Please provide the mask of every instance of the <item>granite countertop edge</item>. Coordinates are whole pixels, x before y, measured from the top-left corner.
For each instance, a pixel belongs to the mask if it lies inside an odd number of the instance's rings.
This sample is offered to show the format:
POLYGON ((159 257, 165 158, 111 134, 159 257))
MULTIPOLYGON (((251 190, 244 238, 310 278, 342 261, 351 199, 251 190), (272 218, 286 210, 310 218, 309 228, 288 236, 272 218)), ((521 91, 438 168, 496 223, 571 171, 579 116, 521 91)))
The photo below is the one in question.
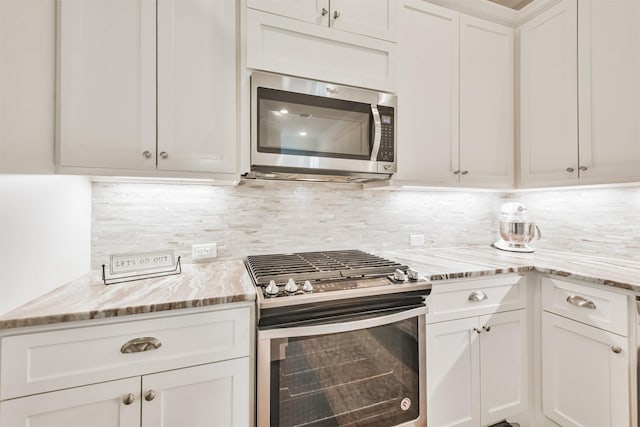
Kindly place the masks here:
MULTIPOLYGON (((26 304, 0 316, 0 331, 11 329, 86 320, 111 318, 137 314, 152 313, 240 302, 251 302, 256 300, 256 291, 242 261, 225 261, 206 265, 185 267, 185 274, 159 279, 148 279, 132 284, 103 286, 95 271, 37 298, 26 304)), ((617 260, 584 255, 545 251, 534 254, 505 253, 484 247, 464 247, 466 248, 390 250, 377 252, 381 256, 402 262, 416 269, 425 277, 434 282, 458 279, 492 276, 501 274, 539 272, 640 293, 640 262, 633 260, 617 260)))

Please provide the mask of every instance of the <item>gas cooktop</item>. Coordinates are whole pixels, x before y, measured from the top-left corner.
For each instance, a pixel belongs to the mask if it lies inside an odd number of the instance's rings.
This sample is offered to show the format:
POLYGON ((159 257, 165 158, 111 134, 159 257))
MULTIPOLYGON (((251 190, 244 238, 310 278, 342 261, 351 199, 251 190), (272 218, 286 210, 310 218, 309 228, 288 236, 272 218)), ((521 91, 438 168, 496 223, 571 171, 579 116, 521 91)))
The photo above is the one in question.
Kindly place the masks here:
MULTIPOLYGON (((286 304, 299 304, 320 300, 355 297, 363 295, 394 293, 420 289, 430 289, 431 284, 412 269, 400 263, 358 250, 339 250, 333 251, 308 252, 250 256, 245 259, 245 263, 255 285, 262 291, 258 293, 258 305, 265 306, 267 299, 288 297, 286 304), (297 296, 294 303, 291 297, 297 296)), ((284 300, 276 305, 285 304, 284 300)))

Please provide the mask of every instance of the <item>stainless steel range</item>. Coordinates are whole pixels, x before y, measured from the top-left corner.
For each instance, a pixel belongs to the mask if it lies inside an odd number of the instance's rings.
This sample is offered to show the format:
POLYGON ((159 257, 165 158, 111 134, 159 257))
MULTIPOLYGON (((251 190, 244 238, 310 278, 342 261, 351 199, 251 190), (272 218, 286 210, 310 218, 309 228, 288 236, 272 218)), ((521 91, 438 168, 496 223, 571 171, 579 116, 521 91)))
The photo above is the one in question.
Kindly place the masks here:
POLYGON ((426 426, 425 399, 425 315, 427 310, 425 300, 431 289, 431 283, 405 265, 357 250, 334 251, 252 256, 246 257, 245 264, 258 290, 257 379, 257 426, 426 426))

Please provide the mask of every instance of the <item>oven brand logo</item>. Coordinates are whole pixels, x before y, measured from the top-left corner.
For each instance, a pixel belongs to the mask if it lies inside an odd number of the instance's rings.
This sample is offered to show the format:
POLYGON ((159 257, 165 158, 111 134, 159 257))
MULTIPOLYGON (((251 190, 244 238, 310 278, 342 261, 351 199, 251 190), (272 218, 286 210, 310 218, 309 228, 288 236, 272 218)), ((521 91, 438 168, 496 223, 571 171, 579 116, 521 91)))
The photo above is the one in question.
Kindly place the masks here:
POLYGON ((411 406, 411 402, 410 398, 403 398, 400 404, 400 408, 404 411, 407 411, 411 406))
POLYGON ((328 94, 333 95, 337 95, 339 92, 340 91, 336 88, 334 88, 326 87, 325 89, 328 94))

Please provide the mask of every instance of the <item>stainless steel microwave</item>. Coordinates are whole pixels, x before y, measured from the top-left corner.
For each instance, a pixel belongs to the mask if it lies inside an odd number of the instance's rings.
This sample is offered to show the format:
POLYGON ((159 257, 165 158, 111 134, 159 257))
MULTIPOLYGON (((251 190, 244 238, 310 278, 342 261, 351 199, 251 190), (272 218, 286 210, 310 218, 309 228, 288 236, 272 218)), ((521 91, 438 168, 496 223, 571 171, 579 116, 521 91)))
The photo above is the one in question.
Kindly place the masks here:
POLYGON ((396 170, 396 96, 391 94, 274 74, 254 72, 251 77, 251 176, 267 178, 304 179, 310 175, 322 177, 331 176, 338 180, 363 181, 374 179, 388 179, 396 170))

